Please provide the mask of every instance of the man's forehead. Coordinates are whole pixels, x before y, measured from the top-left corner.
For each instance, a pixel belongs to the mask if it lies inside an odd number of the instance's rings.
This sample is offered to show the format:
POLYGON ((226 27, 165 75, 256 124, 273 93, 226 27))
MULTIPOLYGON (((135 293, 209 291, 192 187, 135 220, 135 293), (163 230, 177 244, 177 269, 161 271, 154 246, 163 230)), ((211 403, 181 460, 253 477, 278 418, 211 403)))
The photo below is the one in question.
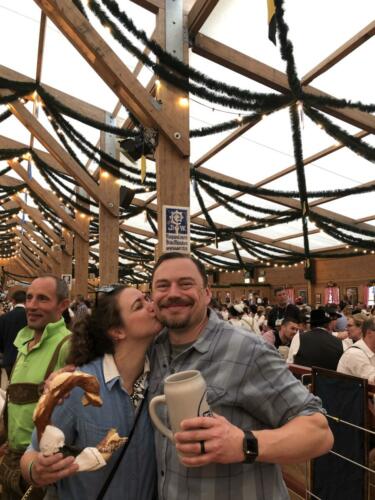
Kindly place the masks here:
POLYGON ((44 291, 50 293, 55 293, 56 291, 56 284, 54 279, 49 277, 44 277, 46 278, 36 278, 30 285, 27 290, 29 292, 35 292, 44 291))
POLYGON ((179 258, 177 259, 172 259, 164 261, 160 265, 156 270, 153 277, 153 284, 157 281, 164 280, 172 281, 184 279, 192 279, 197 282, 204 281, 197 267, 193 261, 187 258, 179 258))

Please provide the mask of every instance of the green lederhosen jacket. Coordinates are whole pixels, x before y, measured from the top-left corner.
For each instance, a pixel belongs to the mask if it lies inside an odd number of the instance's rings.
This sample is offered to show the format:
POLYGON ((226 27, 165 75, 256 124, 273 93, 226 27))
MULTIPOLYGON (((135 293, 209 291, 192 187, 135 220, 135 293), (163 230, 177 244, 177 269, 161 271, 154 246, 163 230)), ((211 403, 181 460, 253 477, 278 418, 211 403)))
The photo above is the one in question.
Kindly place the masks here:
MULTIPOLYGON (((70 347, 70 342, 62 342, 64 338, 70 336, 70 332, 66 327, 65 323, 62 319, 55 323, 51 323, 46 326, 38 344, 28 351, 28 342, 34 338, 34 331, 28 327, 22 328, 15 339, 14 345, 18 348, 19 354, 12 373, 8 393, 7 423, 8 429, 8 443, 10 448, 16 450, 23 450, 30 444, 32 431, 34 426, 32 417, 38 398, 24 396, 23 384, 36 384, 32 389, 37 389, 37 385, 42 384, 48 372, 56 370, 64 366, 70 347), (49 366, 60 343, 60 347, 53 367, 49 366), (14 384, 22 384, 20 387, 14 384)), ((31 391, 32 396, 34 391, 31 391)))

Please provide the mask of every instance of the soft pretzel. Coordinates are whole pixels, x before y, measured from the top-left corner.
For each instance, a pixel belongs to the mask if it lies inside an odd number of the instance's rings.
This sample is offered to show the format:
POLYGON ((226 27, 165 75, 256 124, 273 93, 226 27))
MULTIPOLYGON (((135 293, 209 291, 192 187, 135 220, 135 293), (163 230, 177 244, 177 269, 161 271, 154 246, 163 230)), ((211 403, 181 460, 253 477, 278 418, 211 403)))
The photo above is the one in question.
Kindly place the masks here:
POLYGON ((65 372, 57 374, 50 383, 49 391, 41 396, 34 411, 33 418, 37 431, 38 438, 39 442, 46 427, 50 422, 52 413, 55 407, 62 398, 72 391, 74 387, 81 387, 84 391, 84 395, 82 398, 82 404, 85 405, 91 404, 95 406, 101 406, 102 402, 100 395, 100 388, 99 383, 96 377, 85 373, 76 371, 77 372, 65 372))
POLYGON ((108 462, 109 458, 111 457, 112 453, 122 446, 128 439, 127 437, 121 438, 115 429, 110 429, 105 437, 96 447, 101 454, 105 461, 108 462))
MULTIPOLYGON (((84 406, 91 404, 94 406, 101 406, 102 402, 100 395, 100 386, 96 377, 85 373, 76 371, 59 373, 54 377, 49 386, 49 391, 40 398, 34 412, 33 419, 36 427, 39 443, 47 425, 50 426, 51 415, 57 403, 75 387, 81 387, 84 391, 81 401, 84 406)), ((101 467, 108 461, 112 454, 126 442, 128 438, 121 438, 115 429, 110 429, 105 437, 96 447, 97 451, 93 447, 91 450, 100 453, 105 462, 101 462, 101 467)), ((63 446, 60 451, 64 450, 71 454, 77 455, 77 450, 72 453, 72 447, 63 446)), ((85 448, 82 453, 86 450, 91 448, 85 448)))

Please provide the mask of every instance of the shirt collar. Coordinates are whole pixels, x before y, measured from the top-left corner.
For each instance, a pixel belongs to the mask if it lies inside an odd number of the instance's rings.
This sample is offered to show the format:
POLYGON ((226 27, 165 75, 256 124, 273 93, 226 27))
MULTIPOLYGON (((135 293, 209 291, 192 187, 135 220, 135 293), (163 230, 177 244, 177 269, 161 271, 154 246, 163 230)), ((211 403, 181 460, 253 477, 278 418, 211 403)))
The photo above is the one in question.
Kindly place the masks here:
MULTIPOLYGON (((35 334, 34 330, 27 326, 20 330, 15 340, 14 344, 20 352, 27 353, 27 343, 34 338, 35 334)), ((62 317, 60 320, 54 323, 47 324, 44 330, 40 340, 33 348, 34 349, 39 348, 48 336, 49 338, 56 334, 60 332, 62 328, 65 328, 65 322, 62 317)))
MULTIPOLYGON (((122 380, 114 359, 114 356, 111 354, 105 354, 102 362, 104 381, 110 390, 118 380, 122 383, 122 380)), ((144 366, 143 374, 146 374, 150 372, 150 364, 149 359, 146 355, 144 366)))
MULTIPOLYGON (((223 321, 219 317, 208 308, 208 321, 206 325, 195 342, 191 347, 195 349, 202 354, 207 352, 210 347, 213 335, 216 329, 218 324, 223 321)), ((168 339, 168 329, 164 328, 161 332, 154 343, 158 344, 164 344, 168 339)))
POLYGON ((19 303, 18 303, 14 305, 13 309, 18 308, 24 308, 25 310, 25 304, 19 303))

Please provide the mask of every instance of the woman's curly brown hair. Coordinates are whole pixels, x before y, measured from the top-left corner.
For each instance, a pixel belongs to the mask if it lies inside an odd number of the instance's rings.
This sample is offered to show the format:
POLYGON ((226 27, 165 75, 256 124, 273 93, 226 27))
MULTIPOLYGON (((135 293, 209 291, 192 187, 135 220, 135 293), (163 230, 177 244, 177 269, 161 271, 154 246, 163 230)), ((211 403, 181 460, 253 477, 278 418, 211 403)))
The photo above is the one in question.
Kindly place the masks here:
POLYGON ((128 287, 124 285, 101 297, 98 301, 97 305, 93 310, 91 315, 88 315, 73 324, 70 353, 67 359, 67 364, 72 364, 80 366, 106 354, 114 354, 114 344, 112 338, 108 335, 108 331, 114 327, 119 327, 123 325, 118 306, 118 295, 128 287))

